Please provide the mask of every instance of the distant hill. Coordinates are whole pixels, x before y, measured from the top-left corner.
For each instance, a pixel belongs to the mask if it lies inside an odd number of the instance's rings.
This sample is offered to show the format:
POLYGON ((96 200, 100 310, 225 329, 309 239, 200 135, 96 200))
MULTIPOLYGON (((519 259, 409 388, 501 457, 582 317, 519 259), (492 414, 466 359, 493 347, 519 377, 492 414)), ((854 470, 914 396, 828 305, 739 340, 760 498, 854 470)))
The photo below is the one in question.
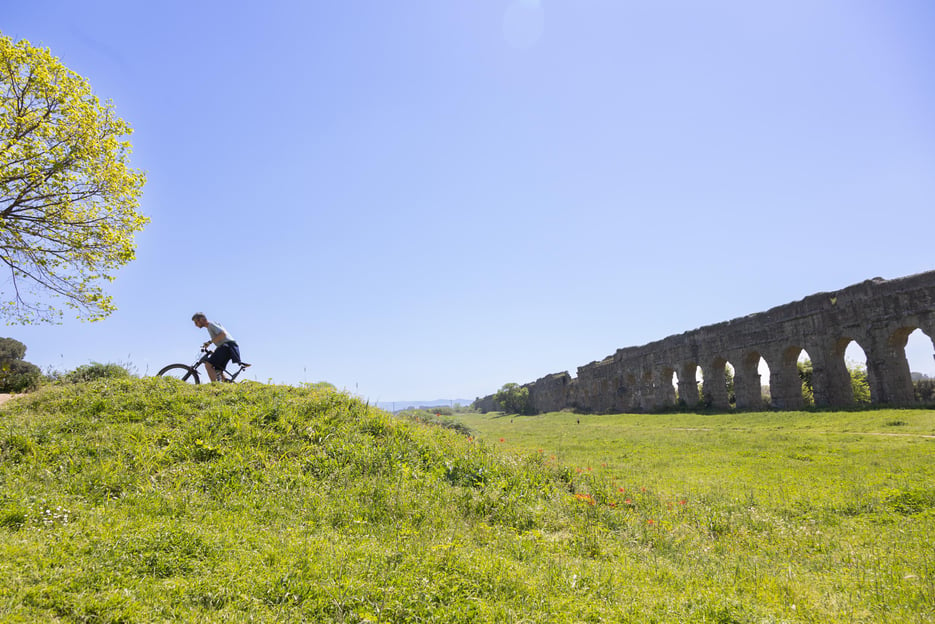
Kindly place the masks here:
POLYGON ((374 404, 379 408, 391 412, 395 412, 407 409, 443 407, 451 407, 458 405, 466 407, 472 404, 475 399, 437 399, 435 400, 417 400, 395 401, 381 401, 374 404))

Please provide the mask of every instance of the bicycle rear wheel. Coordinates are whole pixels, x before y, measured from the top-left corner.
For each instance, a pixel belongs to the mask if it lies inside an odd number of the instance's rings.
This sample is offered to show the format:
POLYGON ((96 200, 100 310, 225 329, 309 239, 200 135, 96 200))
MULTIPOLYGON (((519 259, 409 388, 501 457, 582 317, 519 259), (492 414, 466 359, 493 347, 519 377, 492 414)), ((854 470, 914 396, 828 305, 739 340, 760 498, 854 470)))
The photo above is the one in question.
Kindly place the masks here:
POLYGON ((189 383, 200 384, 200 379, 196 370, 189 366, 182 364, 170 364, 159 371, 156 376, 162 376, 175 378, 189 383))

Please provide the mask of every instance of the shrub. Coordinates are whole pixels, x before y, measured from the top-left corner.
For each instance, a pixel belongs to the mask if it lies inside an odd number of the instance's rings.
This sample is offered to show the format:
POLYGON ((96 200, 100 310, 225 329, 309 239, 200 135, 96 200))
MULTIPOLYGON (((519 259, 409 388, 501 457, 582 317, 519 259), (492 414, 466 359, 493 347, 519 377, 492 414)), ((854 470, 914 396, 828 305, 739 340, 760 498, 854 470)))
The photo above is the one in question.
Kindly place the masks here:
POLYGON ((8 360, 0 362, 0 392, 9 393, 18 393, 36 389, 43 378, 40 369, 34 364, 20 360, 8 360))
POLYGON ((529 395, 529 388, 521 386, 515 383, 507 383, 495 394, 495 400, 502 410, 507 413, 518 414, 526 414, 530 412, 529 395))
POLYGON ((916 401, 926 404, 935 404, 935 379, 923 379, 914 382, 914 390, 916 401))
POLYGON ((61 377, 61 381, 65 383, 80 383, 92 381, 100 379, 113 379, 128 378, 132 376, 129 370, 125 366, 114 363, 101 364, 96 362, 89 363, 91 364, 81 366, 66 374, 61 377))
POLYGON ((42 378, 41 370, 33 364, 22 360, 26 352, 26 345, 12 338, 0 338, 0 392, 12 393, 35 389, 39 384, 42 378))
POLYGON ((865 366, 848 362, 848 368, 851 378, 852 391, 854 399, 857 404, 866 405, 870 404, 871 400, 869 381, 867 371, 865 366))

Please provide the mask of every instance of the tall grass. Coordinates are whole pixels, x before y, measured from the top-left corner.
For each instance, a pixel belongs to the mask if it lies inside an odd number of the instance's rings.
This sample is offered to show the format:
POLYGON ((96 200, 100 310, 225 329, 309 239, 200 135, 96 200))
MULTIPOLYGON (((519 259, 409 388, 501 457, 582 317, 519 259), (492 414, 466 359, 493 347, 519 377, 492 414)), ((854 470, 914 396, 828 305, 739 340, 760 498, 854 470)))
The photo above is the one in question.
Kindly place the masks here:
POLYGON ((0 417, 0 620, 98 622, 209 621, 462 622, 932 622, 935 599, 931 488, 931 441, 916 435, 932 428, 931 413, 897 413, 902 424, 886 426, 917 437, 853 436, 844 420, 813 427, 793 419, 779 430, 765 420, 732 452, 740 424, 690 420, 662 424, 628 416, 626 435, 611 442, 620 423, 595 420, 578 425, 565 414, 510 422, 476 415, 465 422, 481 434, 473 439, 447 427, 394 418, 340 392, 254 384, 189 386, 167 379, 106 379, 50 388, 5 405, 0 417), (789 472, 764 470, 774 462, 824 465, 838 477, 808 472, 815 496, 789 472), (733 465, 725 475, 715 464, 733 465))

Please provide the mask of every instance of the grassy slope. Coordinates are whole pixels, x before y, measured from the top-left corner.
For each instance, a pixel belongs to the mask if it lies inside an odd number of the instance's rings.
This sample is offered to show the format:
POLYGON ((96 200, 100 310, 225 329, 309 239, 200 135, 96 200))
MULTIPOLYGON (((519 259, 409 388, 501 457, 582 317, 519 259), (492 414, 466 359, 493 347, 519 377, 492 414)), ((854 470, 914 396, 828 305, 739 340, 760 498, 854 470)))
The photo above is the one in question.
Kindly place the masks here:
MULTIPOLYGON (((567 414, 509 422, 477 416, 473 424, 493 441, 474 442, 449 430, 400 421, 342 394, 254 384, 190 387, 159 378, 50 388, 2 407, 0 422, 0 621, 219 621, 474 622, 479 621, 800 622, 934 621, 935 587, 932 440, 914 437, 854 436, 840 433, 859 415, 818 422, 773 415, 731 421, 674 415, 669 423, 644 417, 591 417, 580 426, 567 414), (810 496, 795 472, 776 467, 816 464, 825 467, 804 475, 818 489, 810 496), (571 461, 594 458, 593 470, 565 468, 552 454, 571 461), (511 444, 532 451, 515 456, 496 447, 511 444), (836 478, 823 479, 831 465, 836 478)), ((932 413, 898 412, 901 433, 933 433, 932 413)))

